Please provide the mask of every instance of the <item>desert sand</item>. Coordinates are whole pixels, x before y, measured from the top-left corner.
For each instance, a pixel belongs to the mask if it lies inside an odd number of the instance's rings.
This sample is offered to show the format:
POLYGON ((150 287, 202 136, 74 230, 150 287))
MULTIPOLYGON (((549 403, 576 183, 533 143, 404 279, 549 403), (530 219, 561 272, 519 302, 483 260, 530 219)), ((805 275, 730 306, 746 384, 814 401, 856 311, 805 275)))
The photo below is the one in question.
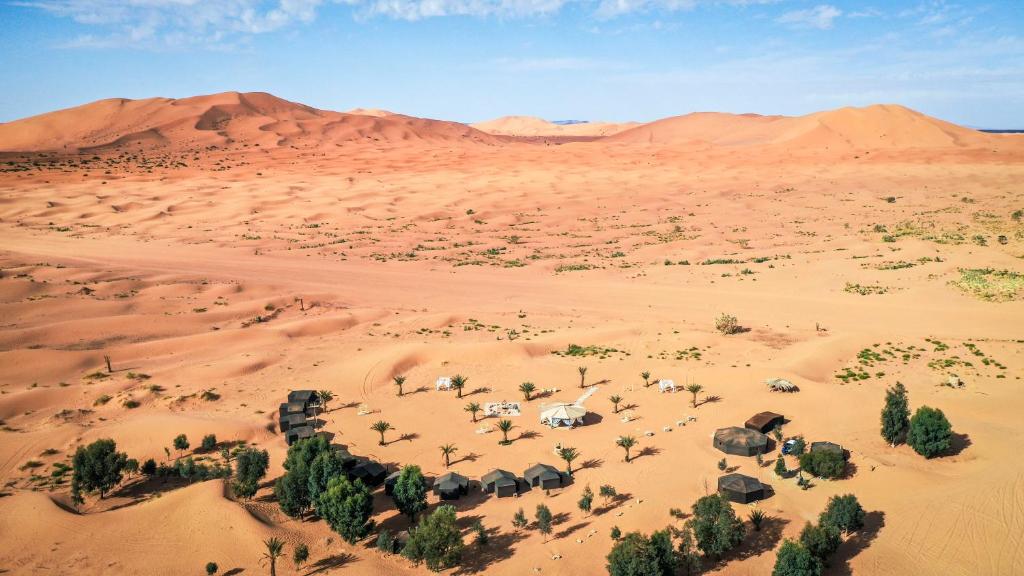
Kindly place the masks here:
POLYGON ((510 136, 559 136, 585 138, 593 138, 609 136, 641 125, 635 122, 616 123, 612 122, 600 122, 556 123, 541 118, 529 116, 505 116, 497 119, 472 124, 471 126, 479 130, 490 134, 510 136))
MULTIPOLYGON (((848 475, 804 490, 774 474, 751 458, 727 456, 729 465, 770 485, 774 495, 754 505, 734 505, 743 518, 756 505, 771 519, 709 572, 767 575, 783 537, 795 537, 833 495, 854 493, 869 513, 866 528, 843 542, 828 574, 1024 574, 1024 476, 1019 465, 1024 365, 1024 195, 1024 136, 983 134, 896 106, 833 110, 796 118, 702 113, 666 119, 601 137, 540 141, 397 114, 323 111, 262 94, 229 93, 185 99, 109 100, 0 125, 0 512, 0 569, 15 574, 199 574, 208 560, 236 573, 260 574, 264 538, 309 545, 312 562, 300 571, 282 560, 278 573, 425 574, 404 559, 342 542, 322 521, 289 519, 275 504, 271 487, 288 449, 275 426, 276 407, 293 388, 328 389, 336 395, 322 430, 354 453, 396 467, 416 463, 434 477, 446 471, 438 446, 457 444, 451 469, 475 479, 495 466, 518 472, 539 461, 564 468, 552 449, 559 443, 582 453, 571 486, 498 500, 476 491, 455 503, 471 552, 457 574, 603 574, 613 528, 648 531, 682 523, 668 514, 715 489, 722 454, 711 446, 712 432, 767 409, 786 415, 785 434, 840 443, 852 453, 848 475), (132 478, 104 499, 91 495, 77 513, 51 471, 84 443, 111 437, 131 458, 165 460, 174 435, 251 443, 271 452, 267 481, 253 501, 236 501, 221 481, 164 484, 132 478), (911 405, 941 407, 957 433, 951 453, 927 461, 905 445, 892 448, 878 434, 884 390, 899 381, 909 388, 911 405), (523 399, 517 389, 524 380, 558 391, 524 404, 506 447, 497 433, 477 434, 465 403, 523 399), (599 390, 588 400, 585 426, 551 430, 537 422, 541 404, 579 397, 579 365, 599 390), (556 516, 553 537, 512 529, 512 514, 544 502, 556 516), (575 506, 582 489, 611 483, 625 497, 584 516, 575 506), (695 409, 687 392, 660 393, 639 377, 644 372, 705 388, 695 409), (435 378, 456 373, 469 377, 464 400, 433 388, 435 378), (469 525, 478 518, 492 531, 491 544, 481 552, 470 542, 469 525), (747 331, 726 337, 713 328, 719 313, 734 314, 747 331), (613 440, 624 433, 640 441, 629 464, 613 440), (800 392, 770 393, 764 380, 791 379, 800 392), (607 398, 620 394, 634 419, 624 423, 607 398), (393 424, 387 446, 378 446, 375 419, 393 424), (397 397, 391 379, 406 374, 405 396, 397 397), (964 388, 943 386, 951 372, 965 380, 964 388), (588 348, 582 357, 564 355, 571 343, 588 348), (838 378, 847 368, 867 374, 863 379, 838 378)), ((394 532, 409 526, 378 487, 374 519, 394 532)))

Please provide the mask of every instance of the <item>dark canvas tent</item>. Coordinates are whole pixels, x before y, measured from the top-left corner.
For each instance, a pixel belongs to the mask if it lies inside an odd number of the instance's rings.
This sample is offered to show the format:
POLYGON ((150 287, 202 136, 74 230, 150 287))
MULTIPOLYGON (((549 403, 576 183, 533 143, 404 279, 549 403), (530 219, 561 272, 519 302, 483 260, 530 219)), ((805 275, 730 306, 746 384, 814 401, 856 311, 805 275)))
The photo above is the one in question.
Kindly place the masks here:
POLYGON ((319 397, 315 391, 309 390, 298 390, 289 392, 288 397, 288 403, 301 403, 305 407, 319 404, 319 397))
POLYGON ((718 492, 728 500, 738 503, 748 503, 764 498, 764 485, 755 478, 736 473, 721 476, 718 480, 718 492))
POLYGON ((298 426, 289 429, 286 433, 286 443, 290 446, 299 440, 313 437, 315 433, 312 427, 307 424, 306 425, 298 426))
POLYGON ((756 454, 763 454, 767 449, 768 437, 758 431, 737 427, 729 427, 716 430, 713 442, 714 447, 727 454, 743 456, 752 456, 756 454))
POLYGON ((558 469, 552 466, 544 464, 536 464, 524 471, 523 477, 526 483, 533 487, 540 487, 544 489, 559 488, 562 484, 562 477, 558 469))
POLYGON ((481 483, 485 491, 489 493, 494 493, 498 497, 514 496, 518 490, 518 484, 517 477, 513 473, 500 469, 494 469, 481 477, 481 483))
POLYGON ((771 412, 762 412, 753 416, 745 422, 745 427, 762 433, 766 433, 783 424, 785 420, 783 415, 771 412))
POLYGON ((375 486, 384 482, 387 475, 386 468, 378 462, 365 458, 358 458, 356 463, 349 471, 350 480, 360 479, 367 486, 375 486))
POLYGON ((279 404, 279 418, 293 414, 305 414, 305 406, 300 402, 288 402, 279 404))
POLYGON ((433 492, 442 499, 447 500, 454 500, 468 493, 469 487, 469 479, 455 472, 449 472, 437 478, 433 485, 433 492))
POLYGON ((290 414, 280 417, 279 424, 281 432, 286 432, 291 429, 309 424, 307 421, 305 414, 300 413, 298 414, 290 414))
POLYGON ((810 446, 810 452, 833 452, 845 457, 845 451, 841 445, 825 441, 820 441, 816 442, 812 442, 810 446))

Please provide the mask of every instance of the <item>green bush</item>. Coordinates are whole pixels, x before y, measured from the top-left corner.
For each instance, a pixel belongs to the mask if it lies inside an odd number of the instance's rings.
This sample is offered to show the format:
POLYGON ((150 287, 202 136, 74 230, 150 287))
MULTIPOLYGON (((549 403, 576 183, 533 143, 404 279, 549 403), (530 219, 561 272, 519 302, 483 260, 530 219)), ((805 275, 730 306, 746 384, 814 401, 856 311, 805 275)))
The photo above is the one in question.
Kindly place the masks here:
POLYGON ((910 427, 906 442, 917 452, 927 458, 932 458, 941 454, 949 449, 952 435, 951 424, 941 410, 922 405, 915 413, 910 422, 910 427))
POLYGON ((806 452, 799 457, 799 460, 801 468, 816 477, 828 479, 834 479, 842 476, 845 470, 846 463, 842 454, 837 452, 824 450, 806 452))

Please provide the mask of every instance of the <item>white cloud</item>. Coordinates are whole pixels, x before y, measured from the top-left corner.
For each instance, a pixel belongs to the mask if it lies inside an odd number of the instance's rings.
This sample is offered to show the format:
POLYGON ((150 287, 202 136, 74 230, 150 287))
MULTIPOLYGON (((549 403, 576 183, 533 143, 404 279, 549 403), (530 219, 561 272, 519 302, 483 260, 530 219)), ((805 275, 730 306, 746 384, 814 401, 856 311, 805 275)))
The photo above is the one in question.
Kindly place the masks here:
POLYGON ((348 0, 345 2, 361 8, 357 12, 363 17, 380 16, 413 21, 432 17, 453 16, 464 16, 518 18, 550 15, 558 12, 569 0, 348 0))
POLYGON ((842 15, 842 11, 831 5, 818 5, 813 8, 786 12, 776 19, 776 22, 798 28, 811 28, 823 30, 832 28, 834 20, 842 15))

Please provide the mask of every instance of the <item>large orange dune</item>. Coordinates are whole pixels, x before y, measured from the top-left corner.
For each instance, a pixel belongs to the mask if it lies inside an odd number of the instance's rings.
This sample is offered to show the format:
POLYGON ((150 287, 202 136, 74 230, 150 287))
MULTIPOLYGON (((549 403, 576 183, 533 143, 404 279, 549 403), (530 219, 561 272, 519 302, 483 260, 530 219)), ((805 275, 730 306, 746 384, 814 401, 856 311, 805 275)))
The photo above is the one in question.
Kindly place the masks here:
POLYGON ((497 135, 534 137, 539 136, 592 137, 601 137, 615 134, 639 125, 635 122, 616 123, 608 122, 584 122, 565 124, 560 124, 548 121, 541 118, 529 116, 506 116, 496 119, 472 124, 473 127, 484 132, 497 135))
MULTIPOLYGON (((552 135, 530 120, 505 134, 369 109, 333 113, 259 93, 227 93, 183 99, 106 100, 0 125, 0 568, 0 574, 202 574, 208 561, 230 574, 266 574, 265 540, 275 536, 286 544, 277 574, 426 575, 428 569, 374 549, 377 533, 348 545, 318 517, 286 517, 272 492, 288 450, 275 415, 290 389, 329 390, 335 398, 318 418, 329 441, 395 469, 416 463, 432 478, 454 469, 476 481, 493 467, 520 473, 537 462, 563 467, 556 445, 579 450, 570 485, 498 499, 474 490, 454 503, 466 548, 462 563, 446 575, 603 575, 614 527, 624 532, 682 528, 696 500, 714 491, 723 468, 755 477, 770 488, 760 502, 732 505, 748 531, 738 549, 701 563, 710 575, 770 575, 779 546, 814 522, 832 496, 855 494, 867 513, 864 529, 843 536, 826 576, 1024 575, 1024 475, 1018 465, 1024 404, 1024 137, 980 133, 894 105, 847 108, 795 117, 696 113, 640 125, 609 135, 552 135), (270 468, 254 499, 239 500, 226 482, 126 477, 109 493, 72 505, 67 467, 77 448, 104 437, 137 460, 220 462, 219 447, 244 443, 269 451, 270 468), (784 415, 783 436, 840 443, 851 455, 844 476, 799 488, 796 478, 775 475, 776 442, 762 461, 715 450, 712 434, 767 409, 784 415), (932 460, 881 439, 878 418, 888 386, 905 384, 912 410, 925 405, 943 409, 955 431, 950 448, 932 460), (542 406, 577 400, 592 385, 582 427, 554 430, 538 422, 542 406), (521 402, 505 446, 494 418, 466 411, 467 403, 521 402), (555 516, 551 536, 510 523, 520 507, 530 519, 543 502, 555 516), (621 497, 596 500, 591 514, 577 508, 584 489, 612 485, 621 497), (468 376, 463 393, 434 389, 438 376, 468 376), (660 379, 703 386, 697 393, 658 391, 660 379), (734 315, 742 329, 727 336, 714 328, 721 314, 734 315), (765 383, 774 377, 790 380, 799 391, 774 393, 765 383), (615 440, 622 435, 637 439, 629 463, 615 440), (305 544, 311 559, 297 568, 291 552, 305 544), (491 537, 486 547, 473 542, 478 520, 491 537), (748 519, 756 509, 768 515, 760 531, 748 519), (383 446, 371 423, 390 422, 383 446), (519 388, 533 382, 539 393, 527 401, 519 388), (449 467, 438 449, 456 445, 449 467), (185 450, 172 447, 179 433, 191 442, 185 450), (213 433, 219 449, 199 447, 213 433), (393 377, 408 377, 399 396, 393 377)), ((411 525, 378 486, 372 513, 378 527, 403 535, 411 525)))

